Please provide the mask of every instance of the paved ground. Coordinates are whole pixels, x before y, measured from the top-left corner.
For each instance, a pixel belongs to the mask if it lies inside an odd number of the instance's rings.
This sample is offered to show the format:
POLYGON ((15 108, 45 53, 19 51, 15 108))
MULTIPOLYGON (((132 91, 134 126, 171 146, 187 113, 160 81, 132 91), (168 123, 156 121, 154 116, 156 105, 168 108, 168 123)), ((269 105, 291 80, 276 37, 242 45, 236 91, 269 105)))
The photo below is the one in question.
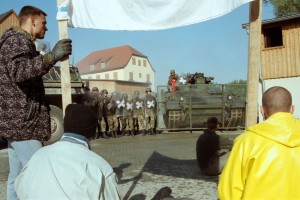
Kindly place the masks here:
MULTIPOLYGON (((197 165, 196 159, 195 148, 196 141, 201 132, 186 133, 184 132, 177 133, 173 132, 171 133, 164 133, 153 136, 149 135, 143 136, 139 135, 134 137, 126 136, 114 139, 100 139, 92 141, 92 150, 103 157, 111 164, 119 179, 119 188, 124 200, 147 200, 152 198, 159 189, 165 186, 169 186, 172 190, 172 195, 175 197, 188 198, 196 200, 203 199, 211 200, 218 199, 217 194, 217 187, 218 177, 209 177, 201 175, 197 165)), ((6 183, 8 172, 8 163, 6 150, 0 150, 0 200, 6 200, 6 183)), ((222 136, 221 143, 223 147, 230 147, 234 138, 238 133, 223 132, 219 134, 222 136)))

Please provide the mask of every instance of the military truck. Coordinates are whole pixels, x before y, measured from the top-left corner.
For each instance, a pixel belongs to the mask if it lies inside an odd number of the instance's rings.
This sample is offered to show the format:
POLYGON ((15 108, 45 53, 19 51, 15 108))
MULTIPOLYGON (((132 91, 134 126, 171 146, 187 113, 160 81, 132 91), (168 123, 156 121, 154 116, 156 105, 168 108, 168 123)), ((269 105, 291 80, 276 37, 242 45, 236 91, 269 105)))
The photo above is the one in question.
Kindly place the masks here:
MULTIPOLYGON (((63 133, 63 119, 62 100, 61 77, 60 67, 54 66, 47 74, 43 76, 43 80, 45 89, 46 99, 49 104, 51 109, 50 113, 51 121, 51 139, 45 143, 47 144, 51 144, 60 139, 63 133)), ((81 78, 77 67, 70 67, 71 84, 71 88, 72 102, 79 102, 84 92, 81 78)))
POLYGON ((158 129, 175 130, 191 130, 204 129, 206 126, 206 122, 209 117, 217 117, 220 123, 220 129, 237 129, 245 126, 245 103, 246 85, 216 84, 210 84, 215 77, 208 77, 204 76, 204 73, 196 73, 192 74, 183 74, 176 83, 176 86, 172 92, 167 92, 165 88, 158 88, 158 91, 161 91, 158 100, 158 111, 162 116, 162 120, 165 126, 159 125, 158 129))

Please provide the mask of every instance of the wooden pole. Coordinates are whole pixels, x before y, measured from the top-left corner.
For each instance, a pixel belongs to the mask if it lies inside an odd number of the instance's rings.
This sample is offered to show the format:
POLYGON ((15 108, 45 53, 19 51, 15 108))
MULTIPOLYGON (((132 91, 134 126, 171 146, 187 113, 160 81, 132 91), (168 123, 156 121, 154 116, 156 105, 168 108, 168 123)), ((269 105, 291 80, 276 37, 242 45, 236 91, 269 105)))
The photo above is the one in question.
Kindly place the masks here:
MULTIPOLYGON (((61 62, 61 84, 62 94, 62 98, 63 116, 65 113, 65 109, 68 104, 72 103, 71 92, 71 83, 69 67, 69 59, 67 59, 61 62)), ((67 20, 59 20, 58 22, 59 40, 68 38, 67 20)), ((63 2, 65 0, 57 0, 57 5, 60 6, 63 2)))
POLYGON ((248 70, 247 93, 246 117, 246 127, 257 124, 258 110, 258 96, 259 76, 259 72, 261 65, 261 26, 262 18, 261 20, 262 10, 262 0, 256 0, 250 3, 250 9, 249 24, 250 22, 249 31, 249 38, 248 61, 248 70))

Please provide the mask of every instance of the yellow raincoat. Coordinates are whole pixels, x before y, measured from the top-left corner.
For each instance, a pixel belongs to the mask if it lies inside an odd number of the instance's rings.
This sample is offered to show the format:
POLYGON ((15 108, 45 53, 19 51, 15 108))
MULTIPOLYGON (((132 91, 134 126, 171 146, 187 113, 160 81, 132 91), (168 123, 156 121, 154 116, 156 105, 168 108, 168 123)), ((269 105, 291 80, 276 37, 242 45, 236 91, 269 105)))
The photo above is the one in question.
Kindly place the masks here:
POLYGON ((220 200, 230 200, 243 199, 254 200, 258 199, 265 200, 289 200, 300 199, 300 120, 294 117, 289 113, 280 112, 273 115, 263 122, 259 124, 249 127, 243 134, 236 138, 231 154, 221 175, 218 190, 220 200))

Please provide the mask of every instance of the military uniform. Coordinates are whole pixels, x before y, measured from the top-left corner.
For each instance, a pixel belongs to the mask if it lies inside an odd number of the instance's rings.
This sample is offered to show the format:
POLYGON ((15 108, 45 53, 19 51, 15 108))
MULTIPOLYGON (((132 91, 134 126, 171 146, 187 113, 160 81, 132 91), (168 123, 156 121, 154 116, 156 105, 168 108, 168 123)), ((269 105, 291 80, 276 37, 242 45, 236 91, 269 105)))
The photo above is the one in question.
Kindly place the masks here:
POLYGON ((128 100, 128 95, 129 94, 125 93, 121 96, 123 97, 117 102, 118 107, 117 112, 119 117, 119 121, 121 125, 121 129, 122 135, 124 135, 126 134, 134 136, 134 131, 132 113, 133 108, 132 101, 130 100, 128 100))
MULTIPOLYGON (((103 90, 104 95, 103 96, 103 111, 104 121, 107 125, 110 132, 112 136, 113 137, 117 137, 117 133, 118 127, 117 119, 115 115, 116 107, 116 103, 111 97, 107 95, 108 93, 106 89, 104 92, 103 90)), ((105 126, 102 126, 102 130, 104 127, 105 126)))
POLYGON ((167 85, 168 91, 168 92, 173 91, 177 90, 176 89, 176 85, 178 80, 179 80, 179 76, 175 73, 175 70, 171 70, 170 72, 170 76, 169 76, 167 85))
POLYGON ((146 94, 144 100, 145 98, 145 111, 146 129, 147 131, 150 135, 155 134, 156 128, 156 122, 157 114, 156 110, 157 108, 156 97, 151 94, 152 90, 149 88, 146 89, 146 94))
POLYGON ((145 135, 145 126, 144 109, 144 103, 143 99, 139 97, 139 91, 135 91, 134 93, 133 106, 133 116, 134 132, 137 133, 140 131, 142 131, 142 134, 145 135))

